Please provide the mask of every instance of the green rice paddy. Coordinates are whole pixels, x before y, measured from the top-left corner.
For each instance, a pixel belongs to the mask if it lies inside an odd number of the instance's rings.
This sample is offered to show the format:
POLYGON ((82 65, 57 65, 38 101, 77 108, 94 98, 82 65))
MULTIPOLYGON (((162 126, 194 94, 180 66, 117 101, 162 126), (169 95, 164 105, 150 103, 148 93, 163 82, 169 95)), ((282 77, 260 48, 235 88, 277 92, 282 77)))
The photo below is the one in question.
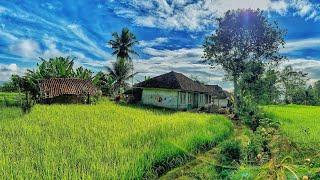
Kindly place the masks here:
POLYGON ((283 106, 270 106, 264 107, 265 112, 272 118, 279 121, 281 124, 281 128, 284 133, 294 142, 300 146, 312 148, 316 149, 320 148, 320 106, 313 106, 291 105, 286 106, 282 105, 283 106))
POLYGON ((228 137, 232 132, 232 123, 223 116, 217 115, 198 114, 185 112, 173 112, 162 110, 145 109, 137 107, 131 107, 120 105, 105 100, 95 105, 36 105, 29 114, 22 116, 19 108, 0 108, 0 178, 19 179, 138 179, 146 177, 156 177, 155 168, 164 166, 173 159, 178 157, 185 158, 186 152, 194 152, 211 143, 216 144, 228 137))

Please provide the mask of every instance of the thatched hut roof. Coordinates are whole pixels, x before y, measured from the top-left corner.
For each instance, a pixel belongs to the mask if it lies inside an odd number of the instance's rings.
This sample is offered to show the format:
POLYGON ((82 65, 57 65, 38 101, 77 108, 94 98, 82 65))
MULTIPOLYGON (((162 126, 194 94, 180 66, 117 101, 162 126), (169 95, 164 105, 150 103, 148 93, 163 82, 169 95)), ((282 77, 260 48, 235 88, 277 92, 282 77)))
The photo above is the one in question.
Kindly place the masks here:
POLYGON ((226 96, 222 88, 217 85, 204 85, 198 82, 193 80, 182 74, 172 71, 171 72, 157 76, 142 82, 135 85, 136 88, 156 88, 171 89, 175 89, 185 91, 187 91, 205 93, 216 96, 220 98, 226 98, 226 96))
POLYGON ((63 95, 78 95, 76 96, 83 95, 93 95, 97 93, 97 90, 90 80, 87 80, 75 78, 50 78, 52 79, 47 79, 41 80, 39 84, 40 92, 44 99, 45 98, 52 98, 63 95))

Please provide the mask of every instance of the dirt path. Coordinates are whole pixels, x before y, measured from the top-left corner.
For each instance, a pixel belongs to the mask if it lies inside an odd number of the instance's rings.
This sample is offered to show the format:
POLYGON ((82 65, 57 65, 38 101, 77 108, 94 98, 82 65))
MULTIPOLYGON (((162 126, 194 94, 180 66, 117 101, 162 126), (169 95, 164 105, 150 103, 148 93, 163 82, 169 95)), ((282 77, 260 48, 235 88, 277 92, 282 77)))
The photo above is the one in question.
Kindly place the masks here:
MULTIPOLYGON (((179 167, 173 169, 162 176, 158 179, 164 180, 170 179, 178 179, 182 180, 189 179, 215 179, 217 175, 215 171, 215 161, 217 153, 220 150, 216 147, 213 148, 203 153, 196 154, 194 159, 187 163, 179 167)), ((240 125, 234 124, 234 133, 232 137, 230 138, 234 138, 239 140, 243 143, 247 143, 246 142, 248 139, 244 132, 244 127, 240 125)))

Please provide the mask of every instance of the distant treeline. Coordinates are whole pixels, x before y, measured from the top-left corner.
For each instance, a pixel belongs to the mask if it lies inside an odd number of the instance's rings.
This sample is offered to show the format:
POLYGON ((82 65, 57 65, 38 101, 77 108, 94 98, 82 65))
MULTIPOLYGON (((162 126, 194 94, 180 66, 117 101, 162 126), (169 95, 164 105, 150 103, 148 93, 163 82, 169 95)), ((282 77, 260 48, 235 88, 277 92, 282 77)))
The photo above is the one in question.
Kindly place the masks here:
POLYGON ((243 96, 242 101, 245 101, 249 99, 259 104, 295 104, 316 105, 320 105, 320 80, 319 80, 312 84, 308 84, 309 78, 307 73, 300 71, 294 70, 292 66, 287 66, 280 70, 273 68, 269 67, 265 68, 256 63, 252 63, 248 69, 248 71, 244 74, 240 80, 240 91, 243 96))

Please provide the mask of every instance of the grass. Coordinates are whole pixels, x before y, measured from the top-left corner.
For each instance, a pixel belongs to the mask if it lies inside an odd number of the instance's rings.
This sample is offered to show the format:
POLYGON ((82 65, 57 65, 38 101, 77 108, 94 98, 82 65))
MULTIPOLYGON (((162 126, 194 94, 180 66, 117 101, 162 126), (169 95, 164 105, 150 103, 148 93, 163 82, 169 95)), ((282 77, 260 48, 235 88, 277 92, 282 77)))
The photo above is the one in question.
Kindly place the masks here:
POLYGON ((281 125, 281 129, 290 139, 290 140, 294 142, 300 146, 305 147, 317 149, 320 148, 320 107, 314 106, 290 105, 282 106, 270 106, 264 107, 265 112, 272 118, 276 119, 276 120, 280 121, 281 125))
POLYGON ((36 105, 29 114, 19 117, 20 110, 13 108, 1 108, 0 125, 0 176, 15 179, 112 179, 140 179, 144 177, 155 177, 155 167, 164 166, 174 158, 183 161, 186 152, 194 152, 211 143, 219 143, 232 134, 232 123, 222 116, 216 115, 198 114, 183 112, 175 112, 120 106, 108 101, 103 101, 94 106, 80 105, 36 105))
POLYGON ((0 93, 0 107, 7 106, 18 106, 20 103, 20 97, 19 99, 20 95, 17 93, 1 92, 0 93))

